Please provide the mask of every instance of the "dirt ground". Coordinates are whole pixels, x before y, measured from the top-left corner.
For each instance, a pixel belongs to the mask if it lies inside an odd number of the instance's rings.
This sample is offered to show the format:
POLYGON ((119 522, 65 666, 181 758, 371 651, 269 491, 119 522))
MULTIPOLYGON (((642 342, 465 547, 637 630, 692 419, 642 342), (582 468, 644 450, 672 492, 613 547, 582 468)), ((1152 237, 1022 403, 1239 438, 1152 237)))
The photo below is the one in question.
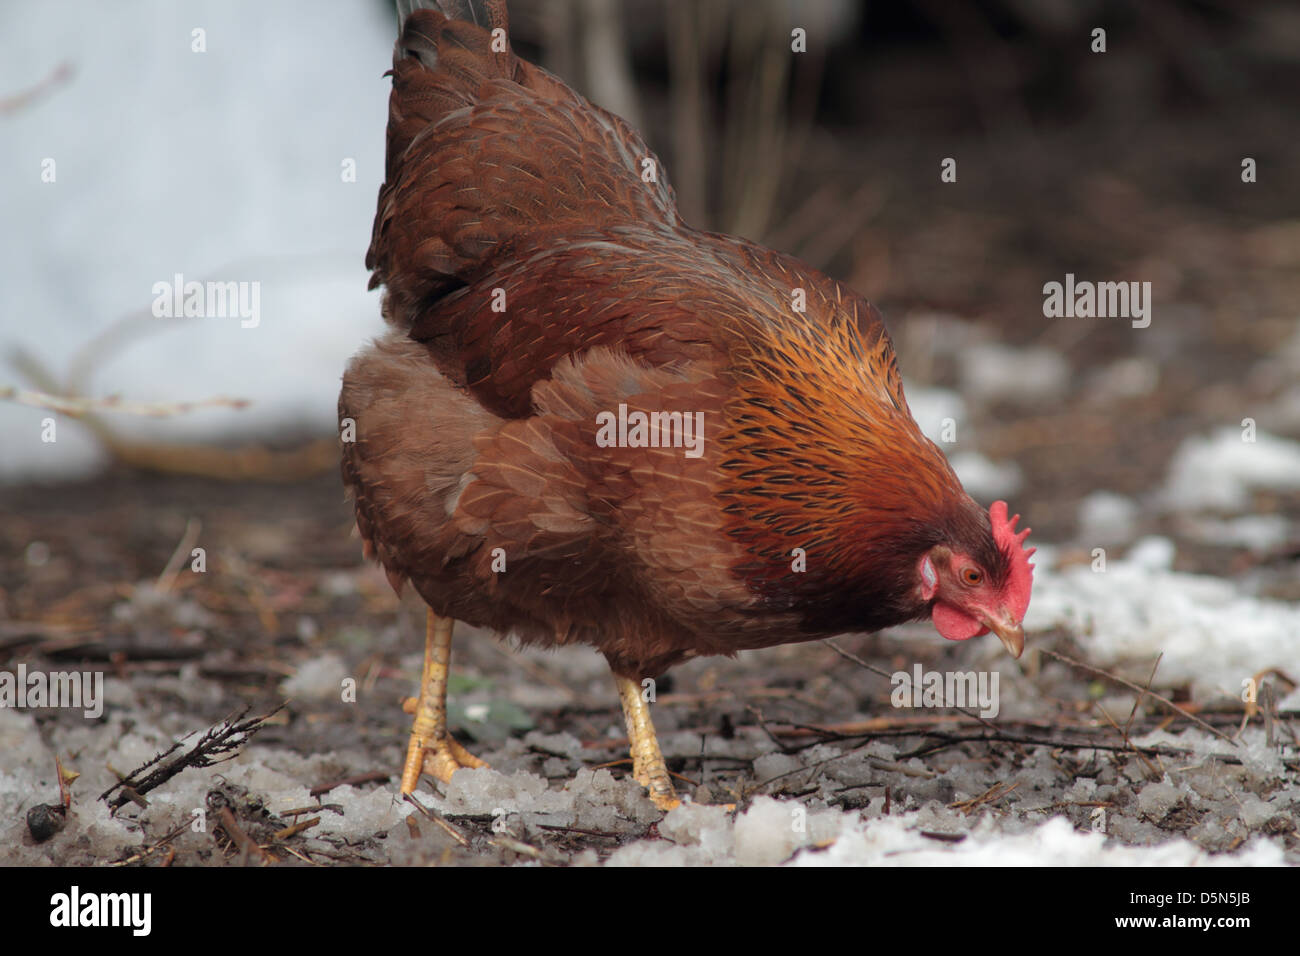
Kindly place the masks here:
MULTIPOLYGON (((422 612, 415 601, 398 602, 380 572, 360 562, 339 487, 331 475, 295 485, 245 485, 116 473, 92 483, 20 491, 3 528, 5 616, 0 645, 9 667, 101 669, 120 682, 97 729, 66 708, 34 711, 42 748, 52 757, 41 791, 25 795, 22 810, 58 800, 52 754, 79 773, 71 822, 47 843, 36 844, 15 819, 4 824, 23 845, 19 860, 92 865, 129 860, 173 831, 175 819, 126 804, 140 842, 106 857, 94 831, 78 840, 76 820, 124 767, 103 754, 135 731, 164 749, 155 729, 177 736, 217 724, 235 712, 269 713, 286 699, 281 682, 303 668, 334 662, 243 746, 240 758, 300 774, 301 787, 318 788, 357 778, 356 791, 393 793, 409 724, 398 703, 417 686, 422 612), (180 575, 162 597, 153 590, 158 576, 192 518, 210 557, 207 573, 180 575), (34 568, 28 560, 34 540, 47 544, 51 558, 34 568), (356 679, 356 703, 341 700, 340 677, 356 679)), ((679 783, 700 802, 749 804, 760 794, 848 810, 907 808, 964 802, 945 774, 961 767, 987 800, 957 813, 1038 822, 1058 814, 1086 832, 1099 804, 1142 821, 1125 842, 1142 846, 1189 832, 1205 814, 1182 806, 1143 816, 1137 796, 1144 783, 1159 779, 1165 761, 1133 752, 1125 741, 1162 725, 1178 731, 1190 725, 1149 702, 1138 707, 1127 734, 1106 724, 1102 708, 1124 722, 1137 695, 1031 651, 1020 666, 1002 666, 1004 713, 988 726, 952 711, 902 716, 889 705, 889 682, 817 643, 688 663, 661 680, 654 714, 679 783), (1009 795, 1002 790, 1022 775, 1037 782, 1009 795)), ((517 652, 462 625, 456 644, 451 720, 459 738, 505 773, 527 770, 561 787, 580 771, 607 767, 619 778, 628 773, 618 702, 599 655, 583 649, 517 652)), ((522 825, 517 837, 502 836, 482 807, 443 814, 444 824, 399 815, 365 835, 273 837, 299 817, 226 778, 216 771, 185 770, 163 793, 190 774, 210 782, 205 803, 229 802, 247 831, 281 863, 568 862, 602 859, 629 842, 655 841, 658 816, 646 803, 594 827, 579 814, 571 823, 522 825)), ((890 636, 849 636, 839 646, 885 670, 988 667, 998 648, 947 645, 917 626, 890 636)), ((201 865, 248 860, 226 835, 190 832, 169 840, 175 864, 201 865)), ((1229 852, 1254 833, 1272 834, 1300 859, 1294 809, 1239 832, 1207 831, 1204 848, 1229 852)), ((1281 775, 1252 776, 1228 759, 1222 772, 1265 799, 1300 773, 1294 757, 1281 775)), ((1069 634, 1034 635, 1033 644, 1082 658, 1069 634)), ((1240 712, 1200 713, 1222 732, 1236 731, 1240 712)), ((326 790, 306 805, 314 813, 345 812, 326 790)))

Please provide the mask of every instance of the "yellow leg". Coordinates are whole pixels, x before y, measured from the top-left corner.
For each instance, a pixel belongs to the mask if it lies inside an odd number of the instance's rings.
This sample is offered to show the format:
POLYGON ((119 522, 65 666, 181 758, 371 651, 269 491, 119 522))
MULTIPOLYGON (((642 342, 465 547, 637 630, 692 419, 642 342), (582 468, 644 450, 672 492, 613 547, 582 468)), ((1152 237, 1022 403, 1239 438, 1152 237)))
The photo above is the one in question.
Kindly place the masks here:
POLYGON ((648 789, 651 801, 659 808, 666 811, 678 806, 680 802, 673 786, 658 743, 648 704, 643 698, 640 685, 633 679, 615 675, 616 682, 625 718, 633 764, 633 777, 648 789))
POLYGON ((402 776, 401 793, 414 793, 421 773, 428 773, 446 784, 457 769, 487 767, 486 763, 468 752, 449 735, 446 724, 446 695, 453 619, 437 617, 430 609, 427 616, 426 649, 419 697, 413 708, 415 716, 402 776))

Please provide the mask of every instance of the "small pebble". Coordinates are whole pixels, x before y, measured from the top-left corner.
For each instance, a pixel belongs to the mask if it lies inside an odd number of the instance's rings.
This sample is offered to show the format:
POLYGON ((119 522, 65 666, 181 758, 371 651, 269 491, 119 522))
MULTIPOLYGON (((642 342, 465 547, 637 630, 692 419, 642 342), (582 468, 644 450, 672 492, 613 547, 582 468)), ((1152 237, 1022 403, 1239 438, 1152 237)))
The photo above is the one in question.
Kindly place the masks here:
POLYGON ((35 842, 40 843, 47 840, 60 830, 66 821, 66 811, 62 806, 45 804, 41 804, 32 807, 28 812, 26 818, 27 827, 35 842))

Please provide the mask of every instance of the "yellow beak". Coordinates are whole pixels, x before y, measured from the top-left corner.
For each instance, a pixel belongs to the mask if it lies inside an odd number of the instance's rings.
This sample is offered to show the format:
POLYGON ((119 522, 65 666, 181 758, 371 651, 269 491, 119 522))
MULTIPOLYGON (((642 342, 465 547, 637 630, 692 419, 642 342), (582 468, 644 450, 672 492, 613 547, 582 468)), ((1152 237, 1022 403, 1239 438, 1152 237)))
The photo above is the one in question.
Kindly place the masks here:
POLYGON ((984 621, 985 625, 996 634, 1009 653, 1017 659, 1022 655, 1025 641, 1023 623, 1013 619, 1009 612, 1004 609, 1002 613, 996 617, 991 616, 984 621))

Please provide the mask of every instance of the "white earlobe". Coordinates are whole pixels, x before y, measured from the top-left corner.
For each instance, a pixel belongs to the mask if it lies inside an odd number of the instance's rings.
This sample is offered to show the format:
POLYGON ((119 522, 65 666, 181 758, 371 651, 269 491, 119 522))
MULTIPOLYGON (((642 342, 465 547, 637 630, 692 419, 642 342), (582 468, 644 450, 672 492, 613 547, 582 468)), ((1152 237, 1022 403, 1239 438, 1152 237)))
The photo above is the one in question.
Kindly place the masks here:
POLYGON ((938 577, 930 557, 926 555, 921 563, 922 593, 923 599, 930 600, 937 591, 938 577))

